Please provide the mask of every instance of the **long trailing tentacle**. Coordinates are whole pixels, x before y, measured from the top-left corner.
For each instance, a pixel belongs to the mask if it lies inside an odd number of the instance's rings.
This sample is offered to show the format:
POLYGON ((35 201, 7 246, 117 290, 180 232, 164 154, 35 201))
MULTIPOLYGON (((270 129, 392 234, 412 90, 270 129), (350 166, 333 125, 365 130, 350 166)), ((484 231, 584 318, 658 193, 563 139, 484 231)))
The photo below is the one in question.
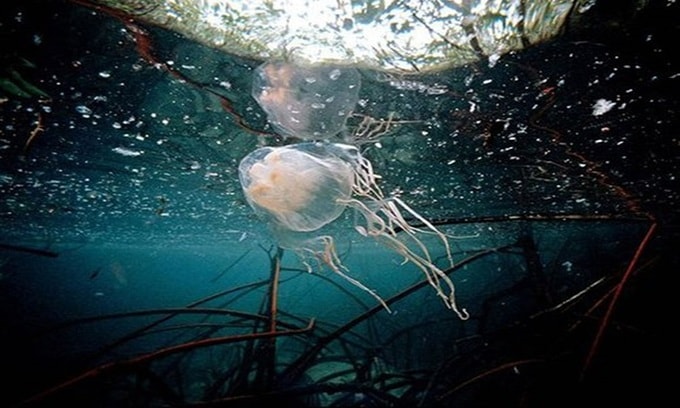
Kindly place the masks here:
POLYGON ((438 296, 443 299, 446 306, 451 309, 463 320, 469 319, 469 313, 463 308, 458 307, 455 300, 455 286, 447 274, 434 264, 429 250, 417 234, 433 234, 443 243, 449 264, 453 266, 453 258, 447 236, 426 219, 398 197, 385 197, 377 182, 380 176, 374 173, 372 163, 360 155, 356 160, 355 167, 355 180, 353 188, 353 196, 368 199, 369 205, 360 199, 352 198, 344 203, 364 215, 366 226, 357 225, 355 228, 363 235, 372 237, 381 241, 388 247, 403 256, 408 261, 416 265, 425 275, 428 282, 435 290, 438 296), (407 213, 425 227, 417 227, 410 224, 404 217, 403 212, 407 213), (399 238, 399 232, 403 232, 409 239, 399 238))
POLYGON ((461 320, 468 320, 469 314, 465 308, 458 307, 455 297, 455 286, 449 276, 443 271, 435 265, 429 262, 424 258, 411 251, 407 246, 394 236, 388 235, 381 235, 379 238, 389 247, 402 255, 421 270, 424 274, 428 282, 435 290, 437 294, 448 308, 453 310, 461 320), (443 288, 441 281, 443 281, 448 291, 443 288))
POLYGON ((428 228, 426 232, 430 232, 435 234, 441 240, 444 245, 446 250, 447 258, 452 266, 453 262, 451 250, 448 240, 445 234, 438 229, 428 220, 419 214, 399 198, 397 197, 393 197, 392 200, 397 203, 400 207, 404 209, 428 228))
MULTIPOLYGON (((328 235, 324 235, 313 238, 320 243, 324 246, 322 250, 311 249, 311 247, 303 248, 298 251, 303 263, 306 255, 310 254, 331 269, 335 273, 352 284, 368 293, 373 297, 391 314, 391 310, 382 298, 373 290, 366 286, 358 280, 350 276, 346 273, 347 269, 342 263, 337 254, 334 241, 332 237, 328 235)), ((312 269, 307 263, 305 263, 309 272, 312 269)))

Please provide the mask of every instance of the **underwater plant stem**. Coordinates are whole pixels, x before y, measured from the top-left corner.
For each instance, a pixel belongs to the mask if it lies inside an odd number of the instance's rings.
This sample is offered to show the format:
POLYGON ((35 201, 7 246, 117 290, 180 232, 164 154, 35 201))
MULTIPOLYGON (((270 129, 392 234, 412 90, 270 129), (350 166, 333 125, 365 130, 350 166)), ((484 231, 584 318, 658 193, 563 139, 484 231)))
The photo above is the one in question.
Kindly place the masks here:
POLYGON ((0 250, 4 250, 20 252, 41 256, 55 258, 59 257, 59 253, 50 250, 27 247, 19 245, 0 243, 0 250))
POLYGON ((449 397, 456 392, 461 389, 486 377, 508 369, 517 369, 518 366, 529 364, 543 363, 545 361, 541 359, 524 359, 505 363, 491 369, 485 371, 459 384, 450 390, 437 397, 437 401, 441 401, 449 397))
MULTIPOLYGON (((268 331, 273 333, 277 330, 278 296, 278 291, 279 281, 283 251, 282 247, 277 247, 275 254, 271 258, 271 271, 269 297, 269 324, 268 331)), ((267 343, 261 344, 259 348, 261 352, 262 370, 258 373, 262 376, 258 376, 261 382, 260 386, 264 389, 268 389, 271 385, 275 375, 276 359, 276 337, 270 337, 267 343)))
POLYGON ((617 284, 614 292, 607 309, 601 321, 596 334, 584 363, 581 373, 581 381, 583 380, 587 371, 591 365, 594 357, 597 352, 605 330, 608 326, 614 309, 626 283, 629 279, 638 262, 643 251, 653 236, 658 224, 654 221, 650 226, 646 234, 638 246, 636 251, 621 279, 617 284))
MULTIPOLYGON (((514 214, 487 216, 431 219, 429 221, 433 226, 468 224, 491 223, 497 223, 521 221, 536 221, 540 222, 553 221, 611 221, 616 220, 636 222, 649 222, 650 218, 646 215, 614 214, 616 213, 601 214, 555 213, 532 213, 530 214, 514 214)), ((420 225, 415 223, 410 224, 414 227, 420 227, 420 225)), ((395 229, 398 233, 401 229, 395 229)))
POLYGON ((526 263, 527 271, 534 283, 534 290, 537 300, 543 305, 549 305, 553 303, 552 297, 548 289, 548 285, 534 237, 531 227, 526 224, 522 224, 522 234, 518 240, 518 245, 521 249, 526 263))
MULTIPOLYGON (((126 335, 103 347, 98 352, 98 354, 102 354, 119 346, 131 340, 141 336, 155 327, 177 316, 179 313, 172 312, 146 325, 134 330, 126 335)), ((211 295, 193 302, 187 305, 184 310, 191 309, 215 299, 241 290, 260 286, 266 284, 266 280, 262 280, 222 291, 211 295)), ((114 316, 111 318, 120 317, 127 317, 125 316, 114 316)), ((71 322, 67 322, 68 325, 75 324, 71 322)), ((223 310, 221 307, 219 310, 223 310)))
POLYGON ((125 360, 111 362, 98 366, 37 394, 21 402, 19 406, 30 405, 34 403, 39 402, 56 393, 89 379, 95 378, 105 374, 116 372, 124 372, 148 363, 152 361, 169 355, 188 351, 199 348, 251 340, 273 338, 281 336, 288 336, 302 334, 311 331, 314 327, 316 321, 312 318, 306 327, 284 331, 271 331, 260 333, 252 333, 204 339, 181 344, 164 348, 136 357, 125 360))
POLYGON ((38 113, 36 121, 35 126, 30 133, 24 145, 22 153, 25 156, 28 152, 31 146, 33 141, 35 140, 37 136, 45 131, 45 128, 43 124, 43 119, 41 113, 38 113))
POLYGON ((641 209, 639 199, 633 194, 621 185, 612 181, 610 175, 600 168, 602 164, 590 159, 583 154, 575 150, 568 142, 564 140, 563 133, 547 125, 540 124, 539 122, 543 117, 554 105, 557 99, 556 87, 541 89, 541 97, 547 97, 546 103, 541 107, 530 117, 528 122, 530 126, 538 130, 548 133, 551 137, 553 143, 560 148, 568 156, 574 159, 585 168, 585 174, 592 176, 596 182, 614 193, 623 200, 629 211, 633 214, 651 217, 641 209))
POLYGON ((152 66, 171 75, 176 78, 218 98, 219 102, 222 107, 232 118, 237 126, 246 131, 257 136, 274 137, 277 135, 268 132, 256 129, 249 125, 241 114, 237 112, 232 101, 227 97, 203 84, 198 83, 168 63, 162 61, 154 55, 152 40, 148 33, 138 22, 137 16, 115 8, 87 0, 70 0, 74 3, 106 14, 116 19, 128 29, 134 40, 136 51, 142 59, 152 66))
MULTIPOLYGON (((281 375, 281 383, 286 384, 293 383, 312 364, 316 356, 329 344, 357 325, 366 320, 380 311, 384 310, 383 304, 375 306, 351 320, 326 336, 320 338, 315 345, 291 364, 281 375)), ((486 256, 513 247, 514 245, 503 246, 485 249, 477 252, 460 261, 453 266, 442 272, 448 275, 468 264, 486 256)), ((427 278, 417 283, 391 297, 385 301, 386 306, 392 304, 416 292, 431 283, 427 278)))
MULTIPOLYGON (((572 304, 583 296, 589 292, 594 288, 605 282, 606 277, 602 277, 589 285, 585 288, 556 305, 546 309, 544 309, 530 316, 530 319, 534 319, 547 313, 553 312, 568 306, 572 304)), ((573 330, 574 326, 571 327, 569 331, 573 330)))
MULTIPOLYGON (((159 320, 165 321, 167 318, 182 314, 224 315, 256 321, 267 321, 267 317, 262 315, 222 308, 192 308, 168 308, 141 310, 88 317, 70 320, 50 327, 46 330, 35 334, 38 336, 49 333, 76 325, 101 321, 110 319, 114 319, 153 315, 158 314, 167 314, 159 320)), ((145 331, 157 325, 155 322, 143 327, 145 331)), ((281 323, 283 327, 292 327, 287 324, 281 323)))
MULTIPOLYGON (((611 288, 594 303, 592 304, 584 314, 584 316, 590 317, 593 313, 596 310, 614 293, 617 287, 615 285, 611 288)), ((588 291, 597 285, 605 281, 606 277, 602 277, 597 281, 592 284, 582 291, 568 299, 567 302, 572 300, 588 291)), ((642 269, 646 269, 650 265, 654 263, 659 259, 656 257, 649 260, 643 265, 637 268, 638 274, 642 269)), ((584 320, 579 320, 570 327, 568 331, 573 331, 584 320)), ((566 302, 562 302, 561 304, 554 307, 555 310, 566 302)))
POLYGON ((218 280, 234 267, 252 251, 252 248, 245 251, 235 260, 225 268, 216 276, 211 280, 212 284, 218 280))
POLYGON ((283 249, 279 247, 276 252, 272 261, 272 270, 270 288, 270 313, 269 331, 273 332, 276 331, 277 311, 278 289, 279 280, 281 268, 281 261, 283 253, 283 249))

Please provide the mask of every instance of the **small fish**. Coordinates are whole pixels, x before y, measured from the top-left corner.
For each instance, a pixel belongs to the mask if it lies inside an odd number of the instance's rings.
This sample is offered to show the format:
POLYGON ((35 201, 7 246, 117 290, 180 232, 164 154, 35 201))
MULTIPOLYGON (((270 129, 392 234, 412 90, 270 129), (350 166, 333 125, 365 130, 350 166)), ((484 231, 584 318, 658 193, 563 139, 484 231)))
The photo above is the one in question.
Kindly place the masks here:
POLYGON ((99 267, 92 272, 89 277, 90 280, 94 279, 99 276, 100 273, 102 269, 102 267, 99 267))

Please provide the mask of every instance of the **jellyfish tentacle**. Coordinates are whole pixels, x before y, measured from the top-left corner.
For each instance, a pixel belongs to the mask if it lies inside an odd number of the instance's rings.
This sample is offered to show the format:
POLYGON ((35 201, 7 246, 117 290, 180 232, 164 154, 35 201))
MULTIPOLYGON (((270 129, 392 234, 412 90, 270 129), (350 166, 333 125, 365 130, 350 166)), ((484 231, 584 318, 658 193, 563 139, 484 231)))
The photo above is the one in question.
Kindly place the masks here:
POLYGON ((382 234, 388 230, 392 233, 395 231, 379 216, 362 201, 355 199, 350 199, 348 200, 343 200, 342 203, 349 206, 353 207, 357 212, 362 214, 366 222, 366 227, 359 226, 364 233, 361 235, 370 236, 377 236, 382 234))
POLYGON ((393 197, 393 199, 400 207, 404 209, 419 221, 425 225, 430 231, 420 229, 418 230, 425 232, 429 232, 433 233, 438 236, 444 245, 446 250, 447 258, 449 261, 450 265, 453 265, 453 259, 452 254, 448 240, 445 234, 435 227, 431 222, 421 215, 414 210, 398 197, 393 197))
POLYGON ((361 196, 380 200, 384 199, 384 195, 376 181, 381 177, 374 173, 372 165, 369 160, 360 155, 356 160, 355 180, 353 192, 361 196))
POLYGON ((347 200, 347 204, 353 207, 364 216, 367 226, 360 229, 370 236, 382 241, 384 245, 403 256, 408 261, 416 265, 424 274, 428 282, 435 290, 437 294, 444 302, 447 308, 451 309, 463 320, 469 318, 467 311, 458 307, 455 300, 455 288, 451 279, 439 268, 433 262, 429 250, 416 235, 417 232, 433 233, 442 239, 447 249, 447 256, 451 263, 452 258, 446 237, 425 219, 396 197, 392 198, 382 202, 381 212, 385 215, 386 221, 376 213, 370 210, 366 204, 356 199, 347 200), (410 225, 403 217, 396 204, 402 207, 434 231, 421 230, 410 225), (399 239, 396 227, 400 228, 417 246, 422 255, 418 255, 405 243, 399 239))
POLYGON ((434 288, 436 293, 443 301, 446 307, 454 311, 461 320, 468 320, 469 314, 465 308, 458 308, 455 296, 455 286, 449 276, 438 267, 412 251, 407 246, 394 236, 385 235, 380 238, 386 240, 386 245, 406 258, 423 272, 429 284, 434 288), (448 289, 448 295, 442 285, 441 281, 443 281, 448 289))
POLYGON ((415 235, 417 230, 406 221, 395 206, 393 202, 387 201, 381 211, 386 216, 389 221, 390 228, 389 226, 390 235, 397 237, 397 228, 404 232, 410 238, 411 238, 420 249, 424 255, 427 262, 432 263, 431 257, 427 248, 415 235), (396 224, 396 227, 392 224, 396 224))
POLYGON ((248 202, 256 212, 268 221, 280 246, 294 250, 308 270, 313 271, 307 260, 315 259, 320 266, 324 264, 348 282, 370 294, 389 312, 388 304, 374 291, 350 275, 337 254, 333 236, 319 232, 321 228, 337 219, 348 206, 355 210, 355 229, 359 234, 376 240, 403 257, 404 261, 413 263, 422 273, 446 306, 464 320, 470 317, 467 311, 457 306, 453 281, 436 263, 430 250, 422 238, 426 236, 435 237, 443 244, 449 264, 454 265, 451 249, 446 235, 397 196, 386 197, 378 183, 381 178, 374 170, 371 162, 360 154, 356 147, 342 144, 315 142, 287 146, 262 148, 245 157, 239 165, 239 176, 248 202), (363 220, 356 221, 360 214, 363 220))
POLYGON ((446 307, 454 311, 462 321, 469 318, 469 314, 465 308, 458 308, 455 298, 455 287, 452 281, 445 272, 424 258, 415 253, 396 237, 391 235, 383 235, 379 237, 387 247, 402 255, 421 270, 424 274, 429 284, 434 288, 436 293, 443 301, 446 307), (448 295, 441 282, 442 280, 448 289, 448 295))
MULTIPOLYGON (((320 260, 334 272, 350 283, 366 292, 376 299, 386 310, 388 313, 392 313, 392 311, 384 300, 373 290, 369 288, 359 281, 346 273, 348 270, 339 258, 337 254, 333 237, 328 235, 324 235, 315 238, 314 240, 320 242, 323 246, 323 250, 319 251, 308 248, 304 248, 303 250, 310 253, 315 257, 320 260)), ((308 271, 311 271, 308 264, 306 264, 308 271)))
POLYGON ((366 221, 366 227, 362 229, 369 235, 382 240, 384 244, 417 266, 424 274, 427 280, 448 308, 453 310, 462 320, 469 318, 468 312, 463 308, 458 308, 455 299, 455 286, 447 274, 434 264, 429 250, 419 238, 416 233, 431 234, 437 236, 444 246, 449 264, 453 266, 453 259, 450 246, 446 235, 437 229, 433 224, 398 197, 394 196, 386 199, 381 189, 377 184, 378 175, 374 172, 372 164, 364 156, 359 156, 356 160, 356 175, 352 193, 361 197, 367 198, 378 205, 378 212, 371 211, 367 205, 358 199, 351 199, 347 203, 363 214, 366 221), (418 249, 420 255, 402 240, 398 238, 397 230, 401 230, 418 249), (402 210, 409 214, 426 227, 419 228, 412 225, 404 218, 402 210))

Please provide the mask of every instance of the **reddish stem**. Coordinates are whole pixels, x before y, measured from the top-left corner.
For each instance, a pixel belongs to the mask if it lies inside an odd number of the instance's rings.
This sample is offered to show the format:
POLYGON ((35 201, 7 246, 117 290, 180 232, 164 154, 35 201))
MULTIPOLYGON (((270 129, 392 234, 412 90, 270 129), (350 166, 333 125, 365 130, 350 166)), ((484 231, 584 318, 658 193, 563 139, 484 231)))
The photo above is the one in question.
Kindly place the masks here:
POLYGON ((116 371, 122 371, 151 362, 153 360, 164 357, 169 355, 187 351, 198 348, 251 340, 271 338, 301 334, 311 330, 314 326, 315 322, 313 318, 305 328, 295 329, 284 331, 270 331, 262 333, 251 333, 198 340, 161 349, 136 357, 121 361, 116 361, 98 366, 33 396, 28 399, 23 401, 20 405, 29 405, 43 400, 49 396, 79 383, 85 380, 116 371))
POLYGON ((624 274, 619 282, 616 286, 613 295, 606 311, 599 326, 598 330, 585 361, 581 374, 581 379, 583 379, 586 372, 589 368, 601 342, 605 330, 609 324, 615 306, 623 290, 623 288, 631 275, 643 251, 652 237, 657 226, 657 222, 653 222, 650 226, 645 236, 639 245, 624 274))

